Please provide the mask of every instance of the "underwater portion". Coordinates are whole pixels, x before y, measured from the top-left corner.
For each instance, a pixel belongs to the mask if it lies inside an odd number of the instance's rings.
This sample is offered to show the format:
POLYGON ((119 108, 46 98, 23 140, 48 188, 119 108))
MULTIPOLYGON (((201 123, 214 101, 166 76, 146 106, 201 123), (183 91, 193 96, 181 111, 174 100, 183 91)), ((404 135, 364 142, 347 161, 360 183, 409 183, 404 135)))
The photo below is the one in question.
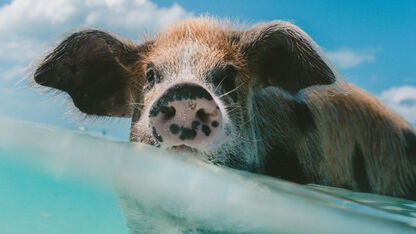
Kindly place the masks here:
POLYGON ((416 233, 416 202, 381 195, 358 193, 343 189, 314 185, 300 185, 273 178, 211 165, 189 156, 172 154, 146 145, 112 140, 43 125, 0 117, 0 233, 127 233, 131 232, 180 233, 315 233, 416 233))

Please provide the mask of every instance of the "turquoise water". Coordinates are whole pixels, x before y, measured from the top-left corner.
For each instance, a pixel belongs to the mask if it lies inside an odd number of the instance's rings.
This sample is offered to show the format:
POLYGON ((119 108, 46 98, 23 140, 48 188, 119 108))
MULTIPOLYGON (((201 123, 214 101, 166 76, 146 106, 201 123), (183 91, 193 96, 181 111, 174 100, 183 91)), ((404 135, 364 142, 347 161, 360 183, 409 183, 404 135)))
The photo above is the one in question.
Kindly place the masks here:
POLYGON ((303 186, 276 179, 209 165, 185 156, 169 154, 145 145, 114 141, 85 134, 27 122, 22 122, 0 117, 0 233, 129 233, 128 225, 132 231, 153 231, 161 233, 174 232, 194 232, 299 233, 416 233, 416 202, 373 194, 357 193, 347 190, 315 185, 303 186))
MULTIPOLYGON (((114 195, 109 188, 104 188, 92 185, 80 180, 53 177, 35 168, 27 163, 19 163, 1 157, 0 162, 0 233, 129 233, 114 195)), ((8 152, 1 150, 0 155, 9 154, 8 152)))

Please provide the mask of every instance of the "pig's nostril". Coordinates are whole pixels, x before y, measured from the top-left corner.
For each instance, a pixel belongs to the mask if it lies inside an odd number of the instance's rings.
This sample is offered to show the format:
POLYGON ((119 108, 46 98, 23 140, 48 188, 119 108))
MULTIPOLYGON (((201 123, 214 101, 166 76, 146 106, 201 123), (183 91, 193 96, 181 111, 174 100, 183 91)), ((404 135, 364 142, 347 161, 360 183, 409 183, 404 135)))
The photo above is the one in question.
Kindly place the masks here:
POLYGON ((166 107, 168 106, 165 106, 160 109, 160 110, 163 115, 165 120, 166 120, 170 119, 174 117, 176 113, 176 109, 172 106, 166 107))
POLYGON ((179 133, 180 129, 180 127, 179 126, 175 124, 171 124, 169 128, 170 132, 176 135, 177 134, 179 133))
POLYGON ((202 122, 206 122, 208 120, 209 116, 209 114, 204 111, 206 110, 202 109, 199 109, 196 114, 196 115, 202 122))

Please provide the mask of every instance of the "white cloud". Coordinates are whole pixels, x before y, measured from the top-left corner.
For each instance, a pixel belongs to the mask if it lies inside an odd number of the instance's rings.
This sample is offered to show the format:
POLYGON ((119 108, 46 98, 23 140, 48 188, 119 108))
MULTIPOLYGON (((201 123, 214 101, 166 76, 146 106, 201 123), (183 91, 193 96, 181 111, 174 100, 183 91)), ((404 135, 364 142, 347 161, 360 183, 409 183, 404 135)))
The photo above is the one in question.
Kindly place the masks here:
POLYGON ((178 4, 174 4, 168 8, 159 7, 153 2, 146 0, 86 0, 13 0, 12 2, 0 8, 0 64, 8 64, 12 63, 12 67, 25 65, 42 53, 53 40, 75 28, 84 27, 98 27, 129 37, 134 40, 142 33, 146 30, 150 31, 163 26, 172 21, 193 15, 187 12, 178 4))
POLYGON ((91 0, 56 0, 52 1, 48 0, 14 0, 11 3, 0 8, 0 34, 11 36, 29 36, 32 38, 42 38, 47 35, 55 37, 57 32, 64 32, 75 27, 86 26, 97 26, 102 27, 108 30, 120 31, 124 31, 128 33, 138 34, 142 29, 153 29, 164 25, 169 22, 192 15, 185 11, 181 6, 174 4, 169 8, 162 8, 150 1, 146 0, 109 0, 105 1, 91 0))
POLYGON ((326 51, 325 53, 331 62, 332 62, 338 67, 344 69, 354 67, 359 65, 363 63, 371 63, 375 61, 375 56, 376 50, 372 49, 368 49, 360 51, 355 50, 346 48, 342 49, 341 49, 333 51, 326 51))
POLYGON ((412 124, 416 126, 416 86, 402 86, 400 87, 394 87, 382 92, 379 96, 380 100, 399 114, 412 124))
POLYGON ((25 67, 21 65, 15 65, 9 68, 5 69, 4 69, 0 67, 0 71, 1 77, 0 75, 0 80, 5 81, 11 81, 16 79, 17 77, 25 75, 22 73, 24 73, 25 67))

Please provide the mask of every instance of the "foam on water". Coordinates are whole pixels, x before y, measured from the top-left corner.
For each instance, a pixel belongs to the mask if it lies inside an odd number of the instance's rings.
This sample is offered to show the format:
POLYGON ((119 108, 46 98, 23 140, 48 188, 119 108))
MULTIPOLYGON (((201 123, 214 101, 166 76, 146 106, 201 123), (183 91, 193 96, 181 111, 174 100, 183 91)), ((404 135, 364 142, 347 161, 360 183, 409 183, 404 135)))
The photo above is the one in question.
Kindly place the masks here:
POLYGON ((185 156, 169 154, 146 145, 112 141, 79 133, 33 123, 21 122, 0 117, 0 233, 127 233, 127 224, 132 231, 179 232, 232 232, 273 233, 277 232, 304 233, 414 233, 416 229, 416 202, 377 195, 356 193, 347 190, 314 185, 303 186, 272 178, 210 165, 185 156), (124 210, 125 220, 119 206, 124 210))

